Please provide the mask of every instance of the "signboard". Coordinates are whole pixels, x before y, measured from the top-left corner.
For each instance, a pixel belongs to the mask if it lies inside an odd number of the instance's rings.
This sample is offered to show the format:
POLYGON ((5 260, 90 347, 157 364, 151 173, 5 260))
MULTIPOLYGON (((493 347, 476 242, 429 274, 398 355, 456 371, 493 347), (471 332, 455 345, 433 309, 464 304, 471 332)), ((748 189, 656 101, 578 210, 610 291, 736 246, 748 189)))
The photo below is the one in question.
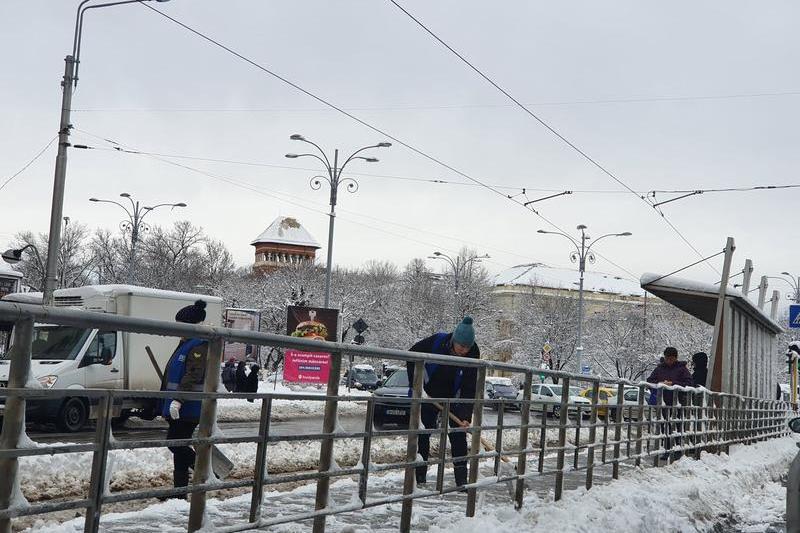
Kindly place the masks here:
POLYGON ((791 304, 789 310, 789 328, 800 329, 800 304, 791 304))
POLYGON ((284 359, 284 381, 302 383, 327 383, 330 367, 330 354, 324 351, 324 341, 335 342, 338 337, 338 310, 331 309, 290 306, 287 309, 287 334, 291 336, 317 340, 321 342, 320 351, 306 352, 295 350, 287 350, 284 359))
POLYGON ((591 374, 591 367, 588 365, 582 365, 581 373, 586 375, 591 374))
POLYGON ((19 281, 18 278, 0 277, 0 298, 8 294, 18 292, 18 285, 19 281))
MULTIPOLYGON (((253 331, 260 331, 260 311, 251 309, 243 309, 229 308, 225 310, 224 322, 225 327, 242 330, 253 331)), ((226 342, 223 349, 223 359, 226 361, 234 357, 237 361, 258 360, 258 346, 237 342, 226 342)))

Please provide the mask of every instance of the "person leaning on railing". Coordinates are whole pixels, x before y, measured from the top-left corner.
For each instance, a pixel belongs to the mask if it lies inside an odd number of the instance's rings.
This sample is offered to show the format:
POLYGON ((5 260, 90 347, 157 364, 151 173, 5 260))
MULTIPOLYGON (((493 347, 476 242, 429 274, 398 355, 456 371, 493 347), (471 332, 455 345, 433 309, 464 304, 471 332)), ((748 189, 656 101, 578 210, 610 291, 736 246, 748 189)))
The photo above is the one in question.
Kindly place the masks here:
MULTIPOLYGON (((693 386, 694 382, 685 361, 678 361, 678 353, 675 347, 667 347, 664 351, 664 361, 658 365, 647 379, 647 382, 666 385, 693 386)), ((662 427, 662 431, 665 435, 665 450, 671 450, 674 441, 670 436, 675 429, 670 422, 670 409, 662 409, 662 417, 665 421, 662 427)), ((672 407, 675 403, 675 391, 664 389, 662 395, 663 405, 672 407)), ((679 395, 677 404, 685 404, 684 399, 679 395)), ((675 437, 674 444, 680 444, 680 437, 675 437)), ((667 453, 662 456, 665 461, 670 454, 667 453)), ((682 414, 680 410, 677 414, 679 419, 682 414)))
MULTIPOLYGON (((480 359, 480 350, 475 341, 475 335, 472 317, 465 317, 451 334, 441 332, 420 341, 413 345, 409 351, 453 356, 455 365, 443 365, 431 362, 425 363, 425 372, 423 390, 423 397, 438 398, 475 398, 477 374, 476 368, 459 366, 458 358, 463 357, 480 359)), ((449 437, 456 484, 461 487, 467 483, 468 471, 465 457, 467 453, 466 432, 450 433, 449 437)), ((460 424, 449 418, 450 427, 469 428, 473 412, 473 403, 450 403, 451 411, 460 421, 460 424)), ((437 427, 437 416, 439 409, 431 403, 422 403, 421 408, 421 422, 426 429, 433 429, 437 427)), ((423 460, 428 461, 430 448, 430 435, 421 433, 418 437, 418 451, 423 460)), ((427 465, 416 467, 416 481, 418 485, 426 484, 427 465)), ((414 383, 414 362, 407 362, 409 385, 414 383)), ((446 450, 439 450, 440 455, 446 450)))
MULTIPOLYGON (((170 358, 165 369, 161 390, 194 392, 203 391, 205 378, 206 361, 208 352, 208 341, 203 339, 189 338, 182 338, 178 346, 170 358)), ((190 439, 199 422, 201 407, 201 400, 183 400, 165 398, 162 407, 162 415, 168 422, 167 439, 190 439)), ((173 453, 173 479, 175 488, 187 486, 189 481, 189 469, 195 465, 195 451, 190 446, 170 446, 169 450, 173 453)), ((174 318, 178 323, 201 324, 206 319, 205 302, 200 299, 193 304, 180 309, 174 318)))

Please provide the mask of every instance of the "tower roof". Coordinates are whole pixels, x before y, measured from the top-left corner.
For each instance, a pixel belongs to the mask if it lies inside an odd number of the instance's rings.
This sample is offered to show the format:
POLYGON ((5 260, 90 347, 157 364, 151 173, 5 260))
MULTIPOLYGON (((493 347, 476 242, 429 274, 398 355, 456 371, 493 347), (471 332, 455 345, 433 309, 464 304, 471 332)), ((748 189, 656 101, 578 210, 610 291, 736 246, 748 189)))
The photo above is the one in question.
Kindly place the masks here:
POLYGON ((251 245, 270 243, 303 246, 319 249, 321 247, 311 235, 300 223, 296 218, 290 217, 278 217, 255 239, 251 243, 251 245))

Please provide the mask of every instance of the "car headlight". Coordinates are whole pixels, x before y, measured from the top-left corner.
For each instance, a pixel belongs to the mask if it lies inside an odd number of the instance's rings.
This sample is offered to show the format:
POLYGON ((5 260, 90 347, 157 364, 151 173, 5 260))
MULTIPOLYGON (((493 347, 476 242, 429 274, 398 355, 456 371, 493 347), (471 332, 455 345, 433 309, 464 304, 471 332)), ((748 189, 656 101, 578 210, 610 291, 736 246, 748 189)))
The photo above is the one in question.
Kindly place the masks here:
POLYGON ((48 375, 37 378, 42 387, 49 389, 53 387, 57 381, 58 377, 54 375, 48 375))

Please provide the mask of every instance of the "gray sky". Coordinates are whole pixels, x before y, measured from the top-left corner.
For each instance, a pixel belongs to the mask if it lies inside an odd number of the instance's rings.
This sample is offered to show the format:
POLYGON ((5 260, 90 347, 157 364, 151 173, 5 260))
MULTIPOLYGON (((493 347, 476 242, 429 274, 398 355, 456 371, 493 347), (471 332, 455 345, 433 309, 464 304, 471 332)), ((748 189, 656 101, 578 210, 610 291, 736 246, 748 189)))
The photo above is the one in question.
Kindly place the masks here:
MULTIPOLYGON (((797 65, 799 4, 788 2, 504 2, 406 1, 402 4, 536 113, 637 191, 797 183, 800 80, 797 65)), ((471 71, 387 1, 288 2, 244 0, 175 0, 153 5, 380 128, 488 184, 528 188, 528 199, 549 195, 531 189, 615 191, 604 193, 580 193, 536 204, 541 213, 566 230, 585 223, 595 235, 632 230, 633 238, 604 240, 597 250, 636 275, 646 271, 667 272, 699 259, 653 210, 584 160, 471 71)), ((83 131, 149 152, 316 168, 314 159, 289 161, 282 156, 303 146, 287 138, 295 132, 342 152, 385 139, 144 8, 136 5, 94 10, 86 17, 79 85, 73 103, 74 142, 109 147, 83 131)), ((308 188, 313 171, 171 159, 224 179, 216 179, 146 157, 105 150, 70 150, 65 215, 92 226, 117 227, 122 210, 87 202, 90 196, 113 198, 125 190, 146 203, 186 201, 187 210, 154 212, 150 222, 164 225, 185 217, 228 245, 239 265, 253 260, 251 242, 277 215, 296 215, 323 245, 327 237, 327 193, 308 188)), ((341 192, 334 262, 354 267, 374 258, 402 263, 435 250, 456 251, 463 243, 492 256, 491 272, 531 260, 569 266, 567 240, 535 233, 546 226, 536 215, 481 187, 359 176, 360 190, 354 195, 341 192)), ((30 160, 57 132, 63 58, 71 48, 76 1, 7 0, 0 4, 0 44, 6 52, 0 76, 0 183, 30 160)), ((750 256, 759 275, 798 270, 793 215, 800 189, 702 195, 663 206, 667 217, 707 256, 721 249, 729 234, 737 239, 734 271, 750 256)), ((0 192, 0 245, 22 230, 47 231, 55 150, 51 149, 0 192)), ((461 177, 399 146, 374 152, 380 163, 351 165, 349 170, 387 175, 465 181, 461 177)), ((688 272, 691 277, 714 282, 718 275, 701 265, 688 272)), ((600 257, 594 269, 630 276, 600 257)))

